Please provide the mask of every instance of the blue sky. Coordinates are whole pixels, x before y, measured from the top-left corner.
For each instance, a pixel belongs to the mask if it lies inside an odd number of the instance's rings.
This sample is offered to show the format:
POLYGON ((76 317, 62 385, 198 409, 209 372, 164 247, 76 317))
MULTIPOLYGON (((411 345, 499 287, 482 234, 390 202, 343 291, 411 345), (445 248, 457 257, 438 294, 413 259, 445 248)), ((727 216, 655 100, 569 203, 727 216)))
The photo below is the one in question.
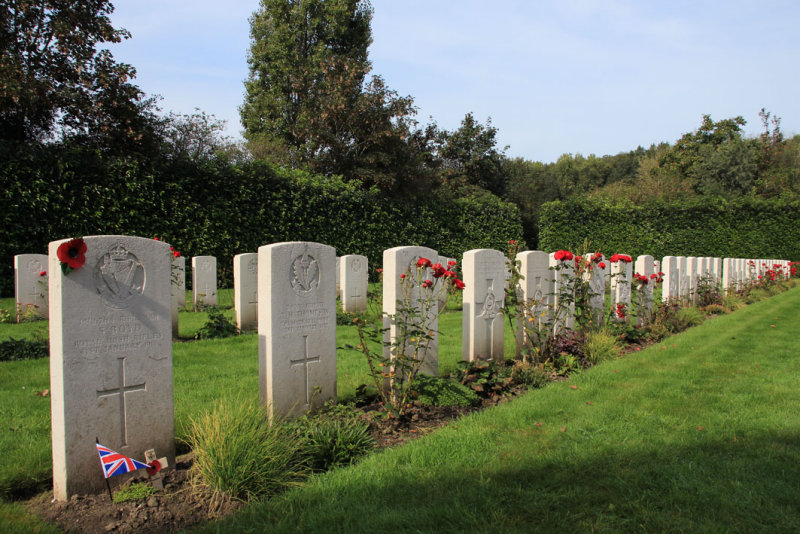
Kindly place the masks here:
MULTIPOLYGON (((746 132, 755 136, 761 129, 757 112, 763 107, 782 118, 782 130, 787 134, 800 133, 800 69, 796 66, 800 55, 800 3, 793 0, 636 2, 619 0, 597 1, 511 1, 373 0, 373 44, 369 51, 374 74, 382 75, 392 89, 415 98, 421 124, 434 120, 444 129, 456 129, 468 111, 483 123, 490 117, 508 156, 547 162, 555 161, 563 153, 614 154, 663 141, 672 142, 698 127, 704 113, 717 120, 742 114, 747 121, 746 132)), ((116 8, 111 22, 132 32, 132 39, 110 48, 116 58, 137 68, 136 82, 146 93, 162 95, 161 109, 190 114, 196 107, 228 122, 228 135, 240 136, 238 108, 243 99, 249 41, 249 16, 258 8, 259 0, 111 0, 116 8)))

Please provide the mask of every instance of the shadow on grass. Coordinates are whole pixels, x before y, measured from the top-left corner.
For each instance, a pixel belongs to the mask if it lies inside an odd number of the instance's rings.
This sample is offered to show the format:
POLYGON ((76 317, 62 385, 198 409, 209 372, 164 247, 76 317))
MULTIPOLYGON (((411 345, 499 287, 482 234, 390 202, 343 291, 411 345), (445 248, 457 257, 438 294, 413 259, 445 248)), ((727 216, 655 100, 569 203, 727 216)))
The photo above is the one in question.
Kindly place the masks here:
POLYGON ((689 445, 636 452, 621 444, 593 457, 581 457, 581 450, 572 451, 568 460, 558 462, 538 460, 519 448, 503 455, 496 468, 491 465, 470 465, 458 470, 456 461, 428 471, 416 467, 412 453, 388 459, 397 469, 381 469, 381 455, 351 470, 332 473, 302 488, 268 502, 249 507, 241 513, 218 524, 208 526, 207 531, 332 532, 398 532, 631 531, 674 531, 799 532, 800 524, 800 433, 776 433, 758 438, 702 441, 689 445))

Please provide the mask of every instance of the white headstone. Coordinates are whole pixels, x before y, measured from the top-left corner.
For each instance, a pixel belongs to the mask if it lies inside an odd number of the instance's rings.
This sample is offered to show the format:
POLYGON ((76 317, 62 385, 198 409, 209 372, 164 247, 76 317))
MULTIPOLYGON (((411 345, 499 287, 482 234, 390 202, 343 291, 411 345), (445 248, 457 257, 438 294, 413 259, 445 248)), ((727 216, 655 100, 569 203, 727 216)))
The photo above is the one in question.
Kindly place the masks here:
MULTIPOLYGON (((22 254, 14 256, 15 290, 15 301, 17 313, 26 312, 29 307, 33 308, 38 315, 47 319, 49 315, 48 294, 48 256, 43 254, 22 254)), ((18 314, 17 320, 21 319, 18 314)))
POLYGON ((218 302, 217 299, 217 262, 215 257, 211 256, 196 256, 192 258, 192 277, 193 303, 195 310, 205 306, 216 306, 218 302))
POLYGON ((611 282, 610 288, 613 306, 612 315, 617 322, 628 322, 631 309, 631 288, 633 269, 632 263, 621 260, 611 262, 611 282), (619 317, 619 310, 623 313, 625 317, 619 317))
POLYGON ((697 284, 698 276, 697 277, 699 262, 699 258, 695 257, 687 257, 687 281, 689 292, 689 297, 692 302, 694 302, 696 297, 697 284))
POLYGON ((258 319, 258 253, 242 253, 234 256, 233 265, 234 289, 234 302, 236 326, 242 331, 257 327, 258 319))
POLYGON ((639 297, 637 304, 637 325, 642 326, 650 323, 653 310, 654 297, 653 297, 656 280, 652 278, 654 266, 654 260, 652 256, 648 255, 642 255, 637 257, 635 265, 636 272, 645 277, 646 281, 640 284, 639 297))
POLYGON ((100 492, 106 488, 94 440, 124 455, 142 460, 147 449, 154 449, 174 466, 174 428, 170 289, 171 267, 169 244, 152 239, 123 236, 92 236, 83 238, 86 245, 85 264, 64 276, 56 252, 62 241, 51 242, 49 248, 50 300, 50 377, 54 495, 57 500, 67 500, 72 494, 100 492))
POLYGON ((570 330, 574 329, 574 311, 575 309, 574 300, 567 300, 566 304, 563 302, 565 293, 573 293, 572 297, 574 298, 574 282, 570 281, 574 274, 574 259, 564 260, 559 260, 555 259, 556 252, 549 254, 549 262, 550 266, 554 271, 554 296, 553 300, 554 312, 554 332, 559 333, 563 327, 570 330))
POLYGON ((341 262, 340 257, 336 256, 336 261, 335 267, 336 273, 336 292, 337 298, 341 298, 341 262))
POLYGON ((179 331, 179 309, 185 307, 186 303, 185 264, 185 258, 182 256, 173 256, 171 262, 171 306, 172 332, 173 338, 177 339, 179 331))
POLYGON ((259 371, 260 399, 272 413, 290 417, 300 415, 311 408, 319 408, 326 400, 336 398, 336 257, 334 248, 323 244, 308 242, 286 242, 261 246, 258 251, 258 292, 259 371))
MULTIPOLYGON (((525 313, 522 319, 526 325, 536 324, 536 328, 545 328, 551 321, 549 310, 553 302, 554 272, 549 269, 549 254, 542 251, 525 251, 517 254, 516 260, 520 262, 520 274, 522 275, 517 292, 518 301, 525 306, 525 313)), ((524 329, 518 321, 516 333, 518 337, 517 342, 517 347, 530 345, 524 333, 524 329)))
POLYGON ((681 300, 688 300, 690 293, 690 279, 688 275, 688 258, 680 255, 677 259, 679 283, 679 296, 681 300))
POLYGON ((368 267, 368 257, 361 255, 346 255, 339 258, 340 266, 340 278, 341 300, 342 310, 347 313, 359 313, 367 310, 367 297, 369 272, 368 267))
POLYGON ((590 264, 590 269, 587 274, 587 278, 589 283, 589 289, 591 293, 589 301, 593 316, 593 320, 596 325, 602 325, 604 318, 605 296, 605 287, 607 275, 609 268, 607 260, 600 254, 596 262, 593 258, 590 264))
MULTIPOLYGON (((394 359, 396 355, 399 329, 395 318, 389 317, 397 314, 402 311, 398 306, 398 301, 402 302, 403 297, 401 281, 401 275, 405 275, 411 279, 415 279, 418 259, 424 258, 433 261, 431 258, 438 258, 437 252, 431 248, 416 246, 402 246, 385 250, 383 254, 383 310, 385 315, 384 320, 384 357, 394 359)), ((438 377, 438 336, 436 332, 438 328, 438 303, 434 297, 431 305, 419 310, 419 315, 426 317, 426 322, 433 333, 433 338, 420 356, 423 360, 419 372, 438 377)), ((420 298, 427 301, 424 291, 428 291, 413 282, 408 282, 410 300, 413 306, 417 308, 420 298)), ((413 357, 413 352, 409 346, 406 353, 407 357, 413 357)), ((430 279, 430 269, 426 278, 430 279)))
POLYGON ((678 299, 680 295, 680 274, 678 268, 678 258, 674 256, 665 256, 661 263, 661 268, 663 273, 662 292, 662 301, 667 302, 674 301, 678 299))
POLYGON ((502 363, 504 359, 504 327, 502 310, 505 296, 504 288, 505 282, 505 254, 491 249, 477 249, 465 252, 462 265, 463 277, 466 286, 463 293, 462 338, 462 358, 466 361, 473 361, 478 359, 489 360, 502 363))

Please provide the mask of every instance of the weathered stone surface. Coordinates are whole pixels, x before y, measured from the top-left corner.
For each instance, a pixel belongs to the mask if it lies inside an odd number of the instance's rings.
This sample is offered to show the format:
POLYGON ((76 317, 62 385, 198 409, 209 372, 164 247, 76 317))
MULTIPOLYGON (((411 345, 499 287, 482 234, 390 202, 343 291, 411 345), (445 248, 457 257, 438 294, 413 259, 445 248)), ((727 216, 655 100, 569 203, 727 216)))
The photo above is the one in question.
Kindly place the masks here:
POLYGON ((216 306, 218 302, 217 299, 217 262, 215 257, 211 256, 197 256, 192 258, 192 279, 193 301, 194 308, 198 309, 204 306, 216 306))
MULTIPOLYGON (((44 254, 23 254, 14 256, 15 294, 15 302, 17 313, 25 313, 30 307, 41 317, 48 318, 49 314, 48 293, 48 256, 44 254)), ((17 320, 21 319, 18 314, 17 320)))
POLYGON ((463 293, 462 338, 462 358, 466 361, 473 361, 479 359, 488 360, 502 363, 504 359, 504 328, 502 310, 505 297, 504 287, 505 283, 505 254, 491 249, 477 249, 465 252, 462 265, 463 279, 466 286, 463 293))
MULTIPOLYGON (((421 257, 433 261, 439 256, 436 251, 427 247, 411 246, 402 246, 385 250, 383 254, 383 296, 384 326, 386 330, 384 334, 384 356, 393 359, 396 355, 399 329, 395 315, 402 311, 403 293, 404 284, 401 280, 401 275, 405 275, 410 280, 406 284, 409 299, 413 306, 417 308, 420 297, 425 301, 424 309, 419 309, 417 313, 427 317, 426 321, 433 333, 433 337, 424 354, 418 355, 423 359, 420 372, 434 376, 438 376, 438 308, 437 297, 428 290, 421 287, 413 281, 417 278, 417 262, 421 257)), ((411 358, 414 354, 409 345, 406 355, 411 358)), ((427 268, 425 278, 431 279, 430 270, 427 268)))
POLYGON ((234 256, 233 264, 235 321, 238 329, 245 330, 257 327, 258 307, 258 253, 244 253, 234 256))
POLYGON ((308 242, 286 242, 261 246, 258 252, 258 292, 259 371, 260 399, 272 413, 290 417, 301 415, 309 409, 321 407, 325 401, 336 398, 336 257, 334 248, 323 244, 308 242))
POLYGON ((609 268, 607 260, 601 254, 597 261, 591 261, 590 270, 585 274, 589 283, 590 297, 589 301, 594 323, 599 325, 604 323, 605 289, 607 274, 609 268))
POLYGON ((95 439, 123 455, 143 460, 147 449, 154 449, 174 466, 174 434, 170 284, 171 274, 171 255, 168 244, 151 239, 125 236, 92 236, 83 238, 87 246, 85 264, 66 275, 62 273, 56 252, 61 241, 52 242, 49 247, 50 299, 50 376, 54 496, 66 501, 72 494, 104 491, 104 479, 95 445, 95 439))
POLYGON ((361 255, 346 255, 339 258, 340 264, 340 284, 342 311, 349 313, 359 313, 367 310, 367 297, 369 273, 368 266, 368 257, 361 255))
POLYGON ((692 302, 694 302, 696 298, 696 294, 699 268, 701 270, 699 258, 695 257, 687 257, 687 271, 686 275, 688 279, 687 281, 689 290, 689 297, 692 302))

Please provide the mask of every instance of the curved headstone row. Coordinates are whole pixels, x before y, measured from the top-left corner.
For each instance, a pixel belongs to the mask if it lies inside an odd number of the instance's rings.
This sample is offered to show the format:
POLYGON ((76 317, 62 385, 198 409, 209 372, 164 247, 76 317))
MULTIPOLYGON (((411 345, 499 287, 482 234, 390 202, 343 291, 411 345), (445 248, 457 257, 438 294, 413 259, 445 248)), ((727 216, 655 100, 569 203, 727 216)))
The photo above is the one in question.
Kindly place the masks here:
MULTIPOLYGON (((35 304, 44 312, 49 304, 51 405, 54 496, 63 501, 76 494, 103 490, 103 475, 95 448, 95 440, 126 456, 142 459, 149 448, 174 463, 174 414, 171 335, 177 334, 176 312, 185 300, 185 259, 173 256, 167 242, 128 236, 85 236, 85 263, 71 271, 62 268, 57 251, 66 240, 51 242, 48 256, 15 257, 17 302, 35 304)), ((236 319, 241 328, 257 323, 260 397, 273 413, 293 417, 336 397, 336 297, 340 295, 345 312, 364 311, 367 300, 367 257, 352 255, 337 259, 333 247, 313 242, 289 242, 261 246, 256 253, 238 255, 234 260, 236 319)), ((536 303, 529 318, 550 326, 555 320, 549 314, 558 304, 558 289, 571 274, 570 264, 542 251, 524 251, 517 256, 522 277, 517 288, 509 288, 510 270, 503 252, 482 248, 465 252, 461 269, 464 282, 462 359, 503 360, 503 307, 507 290, 514 290, 520 300, 536 303)), ((630 257, 618 255, 607 259, 598 256, 586 276, 592 290, 591 306, 596 318, 603 319, 606 286, 610 286, 613 305, 630 306, 633 272, 648 276, 664 270, 664 299, 691 297, 701 279, 708 278, 726 290, 742 287, 777 266, 787 275, 791 264, 783 260, 765 260, 665 257, 658 266, 651 256, 630 257)), ((385 250, 383 257, 383 303, 386 356, 392 357, 399 326, 393 322, 402 290, 420 292, 420 287, 401 287, 400 277, 424 258, 444 264, 449 260, 428 247, 408 246, 385 250)), ((216 260, 212 257, 193 257, 194 305, 216 303, 216 260)), ((428 309, 433 338, 420 372, 438 375, 436 308, 446 304, 446 295, 437 294, 438 304, 428 309)), ((575 320, 571 313, 555 318, 556 329, 572 329, 575 320)), ((639 305, 652 310, 652 283, 639 305)))

